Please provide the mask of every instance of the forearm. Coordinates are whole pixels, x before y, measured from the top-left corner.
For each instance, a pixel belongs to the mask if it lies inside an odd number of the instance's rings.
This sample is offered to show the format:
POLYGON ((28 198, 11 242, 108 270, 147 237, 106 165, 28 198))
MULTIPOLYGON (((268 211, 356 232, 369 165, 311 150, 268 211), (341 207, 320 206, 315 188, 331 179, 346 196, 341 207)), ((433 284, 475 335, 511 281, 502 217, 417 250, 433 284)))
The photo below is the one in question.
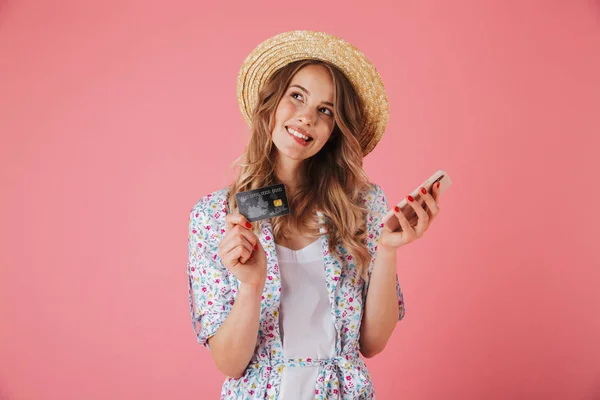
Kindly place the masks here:
POLYGON ((371 357, 382 351, 387 343, 397 323, 399 315, 398 298, 396 287, 396 249, 390 249, 380 246, 377 251, 376 257, 371 275, 361 326, 360 346, 361 352, 365 357, 371 357))
POLYGON ((257 341, 260 318, 260 312, 262 288, 258 287, 246 286, 242 284, 239 288, 239 292, 230 313, 215 335, 209 338, 210 349, 217 368, 226 375, 237 379, 242 376, 253 355, 257 341))

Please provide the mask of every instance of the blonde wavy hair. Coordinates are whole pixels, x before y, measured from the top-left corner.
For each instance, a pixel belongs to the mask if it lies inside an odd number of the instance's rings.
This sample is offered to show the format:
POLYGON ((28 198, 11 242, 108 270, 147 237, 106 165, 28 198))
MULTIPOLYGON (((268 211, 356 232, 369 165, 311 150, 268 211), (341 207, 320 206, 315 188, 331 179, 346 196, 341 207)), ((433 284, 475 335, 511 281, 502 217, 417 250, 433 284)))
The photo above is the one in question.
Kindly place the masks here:
MULTIPOLYGON (((365 277, 371 257, 366 244, 366 209, 363 203, 365 191, 373 188, 363 168, 363 152, 357 139, 363 128, 363 107, 361 100, 344 74, 333 65, 324 61, 307 59, 290 63, 275 72, 260 90, 258 101, 252 115, 251 137, 244 153, 234 164, 239 166, 237 177, 231 187, 228 203, 230 212, 237 212, 235 193, 241 192, 279 183, 275 174, 276 150, 271 137, 274 126, 276 109, 294 75, 302 68, 311 64, 320 64, 330 71, 334 84, 335 124, 330 139, 319 152, 304 162, 305 183, 293 194, 286 185, 291 213, 287 216, 275 217, 271 220, 274 238, 287 238, 292 227, 315 238, 322 236, 316 210, 324 213, 330 252, 334 254, 335 247, 340 243, 356 258, 355 264, 360 276, 365 277)), ((259 233, 259 223, 253 223, 253 232, 259 233)))

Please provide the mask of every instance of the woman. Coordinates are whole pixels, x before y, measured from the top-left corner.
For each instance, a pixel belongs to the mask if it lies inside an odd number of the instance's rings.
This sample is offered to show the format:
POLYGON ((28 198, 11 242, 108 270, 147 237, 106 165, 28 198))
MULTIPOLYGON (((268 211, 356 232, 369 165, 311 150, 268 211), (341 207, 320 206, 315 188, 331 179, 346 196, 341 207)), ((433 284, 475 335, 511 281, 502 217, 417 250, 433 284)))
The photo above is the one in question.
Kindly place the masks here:
POLYGON ((188 271, 190 288, 190 310, 198 342, 209 348, 218 369, 228 376, 223 385, 220 399, 368 399, 376 397, 366 365, 358 353, 369 359, 383 350, 397 323, 404 315, 403 297, 396 272, 396 249, 422 236, 438 213, 439 188, 421 192, 427 204, 427 212, 416 202, 408 200, 419 216, 417 226, 411 226, 404 215, 394 208, 404 230, 390 233, 380 222, 388 207, 385 195, 378 185, 370 183, 363 169, 363 157, 371 151, 386 129, 388 108, 384 88, 375 69, 362 53, 343 40, 321 32, 295 31, 278 35, 262 43, 246 58, 238 78, 238 97, 243 116, 251 127, 251 135, 237 178, 232 186, 207 195, 197 202, 190 214, 188 271), (289 201, 290 214, 250 223, 238 211, 234 194, 283 182, 289 201))

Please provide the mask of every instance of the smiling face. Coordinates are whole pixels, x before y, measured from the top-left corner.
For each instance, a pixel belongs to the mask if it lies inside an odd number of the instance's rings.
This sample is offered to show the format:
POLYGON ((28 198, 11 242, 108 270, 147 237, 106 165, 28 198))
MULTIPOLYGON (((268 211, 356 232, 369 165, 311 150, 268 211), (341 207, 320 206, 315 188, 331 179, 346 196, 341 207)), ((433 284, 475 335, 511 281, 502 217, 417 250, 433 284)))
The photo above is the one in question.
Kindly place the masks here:
POLYGON ((278 156, 297 161, 302 161, 315 155, 328 141, 332 133, 335 124, 333 100, 334 94, 334 83, 329 70, 324 66, 312 64, 301 68, 293 77, 278 105, 275 114, 275 124, 272 134, 272 140, 278 151, 278 156))

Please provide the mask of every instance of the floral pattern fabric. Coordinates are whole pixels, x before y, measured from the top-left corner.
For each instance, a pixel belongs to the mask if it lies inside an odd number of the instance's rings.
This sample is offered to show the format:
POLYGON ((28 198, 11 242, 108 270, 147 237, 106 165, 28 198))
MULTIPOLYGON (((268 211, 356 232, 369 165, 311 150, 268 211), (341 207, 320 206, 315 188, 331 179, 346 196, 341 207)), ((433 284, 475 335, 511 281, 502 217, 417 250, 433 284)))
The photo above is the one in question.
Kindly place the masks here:
MULTIPOLYGON (((242 377, 238 379, 226 378, 221 391, 221 400, 240 399, 277 399, 283 369, 320 365, 319 379, 315 383, 315 399, 374 399, 375 393, 371 378, 365 363, 359 355, 359 331, 369 283, 360 277, 354 263, 354 257, 341 245, 337 244, 335 254, 329 252, 327 235, 323 233, 322 248, 325 265, 326 286, 329 296, 330 310, 334 320, 337 333, 335 356, 329 359, 284 359, 281 338, 279 334, 279 311, 281 284, 275 244, 269 219, 260 222, 261 230, 259 239, 266 253, 267 265, 267 277, 261 300, 260 322, 255 352, 242 377)), ((198 343, 208 348, 208 338, 215 334, 228 315, 235 301, 239 288, 239 281, 222 263, 218 254, 218 246, 225 233, 229 187, 204 196, 196 203, 190 214, 188 248, 188 273, 190 314, 198 343)), ((388 204, 384 193, 377 184, 362 197, 369 212, 367 218, 367 245, 372 258, 367 275, 370 279, 382 226, 381 219, 388 210, 388 204)), ((400 321, 405 313, 402 291, 396 274, 396 283, 400 321)), ((321 222, 322 214, 318 213, 321 222)))

